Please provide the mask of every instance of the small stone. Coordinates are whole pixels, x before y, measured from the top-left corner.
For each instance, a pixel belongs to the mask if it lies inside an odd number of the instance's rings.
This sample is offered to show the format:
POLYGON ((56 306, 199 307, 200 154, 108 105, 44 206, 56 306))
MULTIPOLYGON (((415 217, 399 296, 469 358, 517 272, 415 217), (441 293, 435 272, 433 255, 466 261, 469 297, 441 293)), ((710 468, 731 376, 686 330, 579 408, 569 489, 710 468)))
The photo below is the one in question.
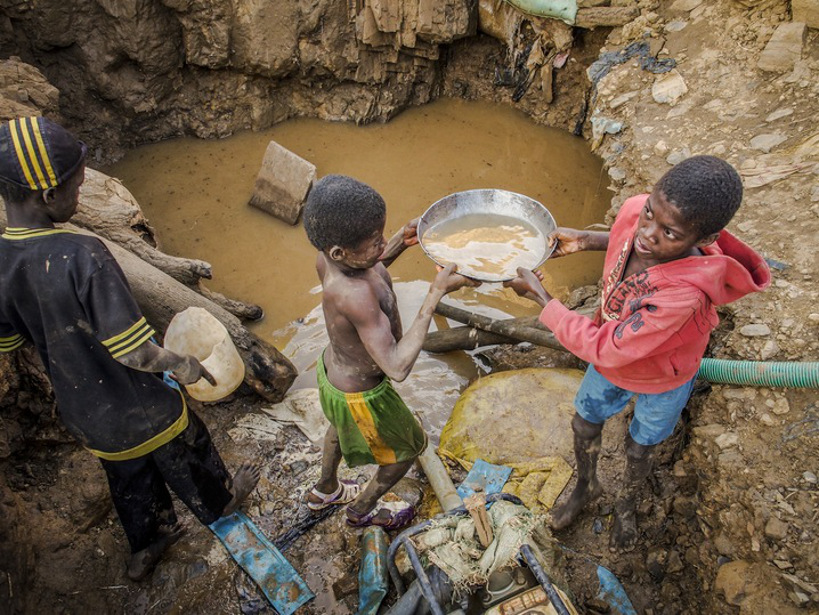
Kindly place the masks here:
POLYGON ((747 562, 741 560, 726 563, 719 568, 715 582, 715 589, 724 593, 726 602, 732 605, 740 605, 746 596, 746 587, 748 583, 748 572, 751 565, 747 562))
POLYGON ((808 595, 798 590, 794 590, 793 592, 789 593, 789 596, 794 603, 801 607, 809 603, 811 599, 808 595))
POLYGON ((789 561, 785 560, 778 559, 774 559, 773 562, 779 569, 784 570, 792 569, 793 567, 791 563, 789 561))
POLYGON ((687 27, 688 22, 684 20, 674 20, 670 22, 665 26, 665 32, 677 32, 681 31, 687 27))
POLYGON ((594 533, 597 534, 601 534, 604 530, 603 522, 598 518, 595 518, 592 528, 594 533))
POLYGON ((775 400, 773 407, 771 409, 774 414, 778 415, 782 415, 787 414, 790 410, 789 402, 785 397, 780 397, 775 400))
POLYGON ((669 152, 669 148, 666 142, 660 139, 654 146, 654 152, 659 156, 664 156, 669 152))
POLYGON ((620 182, 624 180, 626 176, 626 172, 622 169, 618 167, 611 167, 608 171, 609 175, 613 181, 620 182))
POLYGON ((670 11, 685 12, 689 12, 700 6, 704 0, 675 0, 670 7, 670 11))
POLYGON ((806 482, 810 484, 817 484, 817 475, 810 471, 805 471, 802 475, 802 479, 806 482))
POLYGON ((760 422, 767 426, 773 426, 777 423, 776 422, 771 415, 766 412, 760 416, 760 422))
POLYGON ((787 140, 787 136, 777 133, 764 133, 766 134, 761 134, 754 137, 750 140, 750 146, 754 149, 759 150, 765 153, 769 153, 775 147, 787 140))
POLYGON ((681 97, 687 93, 688 88, 682 76, 674 68, 672 70, 657 78, 652 86, 652 96, 655 102, 662 104, 668 104, 673 106, 681 97))
POLYGON ((668 557, 668 563, 665 571, 669 574, 674 574, 682 571, 684 567, 681 557, 678 551, 675 550, 670 553, 668 557))
POLYGON ((691 153, 688 148, 684 148, 681 150, 674 150, 665 160, 672 166, 677 164, 690 157, 691 157, 691 153))
POLYGON ((765 118, 765 122, 769 123, 782 118, 787 117, 793 114, 794 110, 791 108, 783 108, 775 111, 770 114, 765 118))
POLYGON ((765 361, 775 356, 779 351, 779 347, 775 340, 768 340, 765 344, 760 352, 760 356, 763 361, 765 361))
POLYGON ((771 331, 769 326, 765 324, 749 324, 744 326, 740 330, 740 334, 746 337, 761 337, 770 335, 771 331))
POLYGON ((739 438, 737 434, 732 432, 727 432, 718 436, 715 440, 718 447, 722 450, 738 444, 739 438))
POLYGON ((782 540, 787 537, 788 529, 788 524, 775 517, 771 517, 765 525, 764 532, 767 537, 773 540, 782 540))
POLYGON ((819 323, 819 313, 809 313, 808 318, 811 322, 815 323, 819 323))

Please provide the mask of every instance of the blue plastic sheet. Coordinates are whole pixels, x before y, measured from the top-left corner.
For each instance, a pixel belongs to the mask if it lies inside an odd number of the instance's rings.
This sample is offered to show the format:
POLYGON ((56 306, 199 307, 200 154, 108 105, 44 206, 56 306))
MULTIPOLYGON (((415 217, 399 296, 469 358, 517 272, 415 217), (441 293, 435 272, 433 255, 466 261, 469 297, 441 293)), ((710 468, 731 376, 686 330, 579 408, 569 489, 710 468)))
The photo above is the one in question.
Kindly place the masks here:
POLYGON ((500 493, 512 472, 512 468, 500 465, 491 464, 481 459, 477 459, 464 480, 456 490, 458 494, 462 499, 471 495, 477 491, 481 491, 487 495, 500 493))
POLYGON ((256 583, 275 610, 282 615, 290 615, 315 596, 294 568, 280 552, 242 512, 237 512, 221 518, 209 526, 224 545, 233 558, 256 583))
POLYGON ((598 565, 597 572, 600 585, 600 589, 597 598, 608 604, 611 608, 611 612, 615 615, 637 615, 637 614, 622 585, 614 574, 606 568, 598 565))

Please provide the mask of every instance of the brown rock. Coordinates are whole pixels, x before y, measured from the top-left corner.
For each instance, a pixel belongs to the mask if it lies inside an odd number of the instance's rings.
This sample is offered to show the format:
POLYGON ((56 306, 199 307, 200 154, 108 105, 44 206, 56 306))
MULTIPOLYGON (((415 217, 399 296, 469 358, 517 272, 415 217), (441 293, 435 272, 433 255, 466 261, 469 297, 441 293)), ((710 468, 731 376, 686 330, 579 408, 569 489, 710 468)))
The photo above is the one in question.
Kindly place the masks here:
POLYGON ((812 28, 819 29, 819 0, 792 0, 791 5, 793 22, 804 22, 808 27, 812 28))
POLYGON ((765 526, 764 532, 767 537, 776 540, 782 540, 787 536, 788 528, 788 524, 775 517, 771 517, 765 526))
POLYGON ((726 602, 733 605, 740 605, 746 597, 747 593, 748 575, 750 567, 749 563, 745 561, 740 560, 727 563, 721 566, 718 571, 715 583, 715 588, 719 591, 723 592, 726 602))
POLYGON ((806 27, 804 22, 793 22, 789 23, 783 23, 778 26, 759 58, 758 66, 762 71, 777 72, 787 72, 793 70, 795 64, 801 57, 806 34, 806 27))
POLYGON ((263 210, 292 225, 296 224, 311 186, 316 177, 316 169, 314 165, 286 149, 274 141, 271 141, 266 151, 255 185, 253 194, 250 200, 250 205, 263 210))

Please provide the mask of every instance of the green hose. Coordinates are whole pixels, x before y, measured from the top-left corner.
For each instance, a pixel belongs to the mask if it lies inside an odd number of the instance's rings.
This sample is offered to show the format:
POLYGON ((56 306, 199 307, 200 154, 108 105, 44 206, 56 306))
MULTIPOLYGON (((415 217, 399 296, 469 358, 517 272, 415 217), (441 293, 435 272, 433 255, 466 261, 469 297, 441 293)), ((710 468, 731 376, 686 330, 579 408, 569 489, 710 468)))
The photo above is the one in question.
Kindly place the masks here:
POLYGON ((767 362, 727 360, 708 358, 703 358, 697 377, 715 383, 777 387, 802 388, 819 388, 819 362, 767 362))
POLYGON ((576 0, 506 0, 507 3, 513 6, 522 12, 532 15, 543 17, 549 17, 559 19, 570 25, 574 24, 578 8, 576 0))

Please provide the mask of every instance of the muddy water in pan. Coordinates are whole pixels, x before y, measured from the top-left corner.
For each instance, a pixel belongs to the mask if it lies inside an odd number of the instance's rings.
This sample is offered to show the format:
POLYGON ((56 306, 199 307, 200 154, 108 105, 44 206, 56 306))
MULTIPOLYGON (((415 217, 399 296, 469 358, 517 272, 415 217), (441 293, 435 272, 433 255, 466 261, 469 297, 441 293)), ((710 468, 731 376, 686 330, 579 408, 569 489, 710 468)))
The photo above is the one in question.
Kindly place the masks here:
POLYGON ((546 253, 547 238, 531 225, 516 218, 494 214, 472 214, 440 222, 424 233, 421 239, 426 250, 439 264, 456 263, 460 273, 480 280, 495 281, 514 278, 517 267, 533 269, 546 253))
MULTIPOLYGON (((138 148, 105 172, 121 179, 134 195, 159 235, 162 249, 171 254, 206 260, 213 265, 214 278, 207 286, 224 294, 262 305, 267 316, 250 328, 284 350, 301 372, 295 387, 315 386, 313 369, 317 355, 326 343, 320 308, 320 290, 315 270, 315 254, 300 223, 293 227, 247 205, 267 145, 272 139, 316 165, 319 177, 332 173, 348 174, 368 183, 384 196, 388 210, 386 232, 388 236, 448 193, 478 188, 500 188, 532 197, 547 206, 559 226, 582 227, 602 221, 610 198, 600 160, 589 152, 585 142, 559 130, 539 126, 515 110, 498 105, 450 100, 443 100, 405 112, 386 124, 359 126, 308 119, 289 120, 263 132, 241 134, 215 142, 184 138, 138 148)), ((462 352, 440 357, 422 355, 411 377, 396 386, 435 434, 439 431, 460 391, 476 373, 473 363, 462 352)), ((434 264, 418 246, 405 252, 391 268, 405 329, 410 325, 435 274, 434 264)), ((595 283, 602 267, 602 253, 588 253, 546 262, 542 268, 547 287, 560 297, 579 285, 595 283)), ((537 306, 502 289, 501 284, 485 284, 475 290, 462 290, 445 300, 493 316, 535 314, 537 306)))

